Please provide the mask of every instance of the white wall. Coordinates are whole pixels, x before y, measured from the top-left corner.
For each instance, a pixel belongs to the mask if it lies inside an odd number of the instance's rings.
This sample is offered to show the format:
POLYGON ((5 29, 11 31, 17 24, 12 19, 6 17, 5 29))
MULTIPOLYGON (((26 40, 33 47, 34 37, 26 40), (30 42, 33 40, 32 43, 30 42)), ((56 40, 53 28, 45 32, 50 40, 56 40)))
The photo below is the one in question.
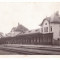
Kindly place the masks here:
POLYGON ((42 26, 43 30, 43 33, 49 33, 49 22, 46 20, 45 20, 42 26), (48 32, 44 32, 44 27, 48 27, 48 32), (47 23, 47 25, 44 24, 47 23))
POLYGON ((55 23, 52 24, 51 22, 50 26, 52 26, 53 38, 54 39, 58 40, 56 39, 60 38, 59 34, 60 28, 60 24, 53 24, 55 23))

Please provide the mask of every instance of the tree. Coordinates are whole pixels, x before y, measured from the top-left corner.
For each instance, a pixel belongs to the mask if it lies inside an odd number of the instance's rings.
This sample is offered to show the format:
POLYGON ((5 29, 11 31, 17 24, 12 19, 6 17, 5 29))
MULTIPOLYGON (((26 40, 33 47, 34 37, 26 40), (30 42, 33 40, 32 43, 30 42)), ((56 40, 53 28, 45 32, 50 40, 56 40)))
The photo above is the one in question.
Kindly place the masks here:
POLYGON ((3 37, 4 34, 1 32, 0 33, 0 38, 3 37))

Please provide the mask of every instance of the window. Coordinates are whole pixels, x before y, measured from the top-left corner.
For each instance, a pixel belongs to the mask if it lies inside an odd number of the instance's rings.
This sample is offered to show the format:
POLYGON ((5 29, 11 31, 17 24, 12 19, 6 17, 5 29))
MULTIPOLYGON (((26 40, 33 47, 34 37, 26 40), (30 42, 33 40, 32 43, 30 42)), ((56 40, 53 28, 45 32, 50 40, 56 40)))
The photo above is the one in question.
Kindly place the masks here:
POLYGON ((48 32, 48 27, 44 27, 44 32, 48 32))
POLYGON ((44 24, 47 25, 47 23, 44 24))
POLYGON ((43 28, 41 28, 41 32, 43 32, 43 28))
POLYGON ((37 29, 34 31, 38 31, 38 29, 37 29))
POLYGON ((52 31, 52 25, 51 27, 51 33, 52 31))
POLYGON ((60 35, 60 30, 59 32, 59 37, 60 35))
POLYGON ((31 32, 30 30, 29 32, 31 32))

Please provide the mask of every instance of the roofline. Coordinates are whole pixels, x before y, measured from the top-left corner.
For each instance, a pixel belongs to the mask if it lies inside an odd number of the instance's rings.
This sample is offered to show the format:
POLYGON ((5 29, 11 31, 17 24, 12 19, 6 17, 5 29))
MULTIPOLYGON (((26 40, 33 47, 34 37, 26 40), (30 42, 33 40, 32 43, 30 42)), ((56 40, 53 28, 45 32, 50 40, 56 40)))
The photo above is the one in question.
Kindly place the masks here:
POLYGON ((60 22, 49 22, 51 23, 60 24, 60 22))
POLYGON ((38 26, 42 26, 43 23, 46 19, 49 23, 49 19, 48 21, 45 17, 45 19, 43 19, 42 23, 38 26))

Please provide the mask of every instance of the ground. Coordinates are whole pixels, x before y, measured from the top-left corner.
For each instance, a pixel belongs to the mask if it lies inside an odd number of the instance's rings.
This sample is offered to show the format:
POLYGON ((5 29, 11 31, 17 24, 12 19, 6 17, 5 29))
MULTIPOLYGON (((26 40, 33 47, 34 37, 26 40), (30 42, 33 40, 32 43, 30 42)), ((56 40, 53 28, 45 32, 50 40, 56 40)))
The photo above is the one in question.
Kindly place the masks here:
POLYGON ((0 55, 60 55, 60 46, 56 46, 48 45, 27 45, 15 44, 3 44, 5 45, 0 45, 0 55))
POLYGON ((0 51, 0 55, 18 55, 18 53, 12 52, 1 50, 0 51))

